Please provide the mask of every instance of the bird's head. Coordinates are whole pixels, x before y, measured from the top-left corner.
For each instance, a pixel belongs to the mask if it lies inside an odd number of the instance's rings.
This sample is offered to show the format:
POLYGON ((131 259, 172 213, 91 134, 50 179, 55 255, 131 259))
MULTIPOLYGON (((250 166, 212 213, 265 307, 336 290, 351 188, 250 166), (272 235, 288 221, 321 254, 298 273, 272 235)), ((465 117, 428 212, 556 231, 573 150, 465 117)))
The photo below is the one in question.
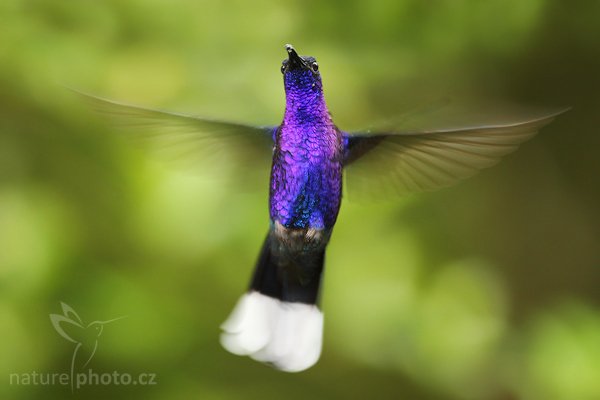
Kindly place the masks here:
POLYGON ((284 78, 284 83, 287 96, 317 98, 322 94, 322 83, 318 65, 314 57, 306 56, 300 56, 296 51, 292 45, 286 43, 285 48, 288 54, 288 58, 283 60, 281 68, 284 78))
POLYGON ((102 333, 105 325, 121 319, 126 318, 126 316, 122 316, 122 317, 115 318, 110 320, 102 321, 94 321, 89 324, 86 328, 87 331, 90 332, 97 337, 99 337, 102 333))

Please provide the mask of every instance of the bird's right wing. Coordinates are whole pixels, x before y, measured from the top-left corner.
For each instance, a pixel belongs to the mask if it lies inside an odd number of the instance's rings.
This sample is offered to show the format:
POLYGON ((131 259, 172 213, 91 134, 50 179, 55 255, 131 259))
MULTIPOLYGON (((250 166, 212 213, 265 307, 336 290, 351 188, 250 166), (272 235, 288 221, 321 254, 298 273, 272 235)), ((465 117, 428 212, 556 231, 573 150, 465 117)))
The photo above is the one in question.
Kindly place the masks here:
POLYGON ((272 157, 273 139, 276 127, 260 127, 216 120, 184 114, 164 111, 127 104, 75 91, 85 99, 93 109, 102 115, 118 130, 136 139, 140 139, 143 143, 167 158, 180 161, 200 161, 202 166, 214 170, 230 170, 237 166, 234 174, 240 174, 242 179, 257 172, 261 175, 268 173, 272 157))

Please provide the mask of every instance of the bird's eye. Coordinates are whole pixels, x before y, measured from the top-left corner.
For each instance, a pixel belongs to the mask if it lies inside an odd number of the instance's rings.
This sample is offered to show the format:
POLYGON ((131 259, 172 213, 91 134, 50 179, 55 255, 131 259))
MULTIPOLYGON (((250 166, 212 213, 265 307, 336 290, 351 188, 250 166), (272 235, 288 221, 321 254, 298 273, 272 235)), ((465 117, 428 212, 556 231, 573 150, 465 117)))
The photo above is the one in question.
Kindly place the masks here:
POLYGON ((319 67, 318 66, 317 62, 313 62, 311 65, 311 70, 312 68, 313 72, 317 72, 319 67))
POLYGON ((285 73, 285 67, 286 69, 285 65, 281 65, 281 72, 282 74, 285 73))

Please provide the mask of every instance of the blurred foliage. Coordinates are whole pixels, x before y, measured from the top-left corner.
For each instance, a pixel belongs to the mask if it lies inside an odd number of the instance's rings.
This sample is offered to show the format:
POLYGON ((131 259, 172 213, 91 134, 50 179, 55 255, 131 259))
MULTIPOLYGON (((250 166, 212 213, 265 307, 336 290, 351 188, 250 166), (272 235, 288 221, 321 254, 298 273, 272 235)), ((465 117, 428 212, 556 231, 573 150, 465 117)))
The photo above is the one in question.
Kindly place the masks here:
POLYGON ((73 395, 83 398, 245 399, 249 398, 568 399, 600 399, 600 386, 600 145, 600 42, 600 2, 547 0, 322 2, 103 0, 3 0, 0 4, 0 258, 0 397, 4 399, 63 398, 71 394, 65 386, 8 386, 9 373, 67 372, 73 348, 53 330, 47 314, 60 312, 60 300, 72 305, 86 321, 129 316, 106 328, 97 353, 90 365, 95 371, 156 372, 158 386, 88 386, 73 395), (140 104, 257 124, 276 124, 281 118, 284 102, 279 67, 285 42, 319 59, 329 105, 341 128, 359 128, 393 115, 409 105, 443 97, 477 102, 482 99, 574 108, 499 165, 453 188, 380 204, 344 203, 329 251, 323 303, 326 316, 324 354, 319 364, 305 373, 289 375, 227 353, 218 346, 218 327, 245 288, 267 226, 266 185, 255 192, 237 191, 202 170, 187 172, 163 164, 114 133, 61 84, 140 104))

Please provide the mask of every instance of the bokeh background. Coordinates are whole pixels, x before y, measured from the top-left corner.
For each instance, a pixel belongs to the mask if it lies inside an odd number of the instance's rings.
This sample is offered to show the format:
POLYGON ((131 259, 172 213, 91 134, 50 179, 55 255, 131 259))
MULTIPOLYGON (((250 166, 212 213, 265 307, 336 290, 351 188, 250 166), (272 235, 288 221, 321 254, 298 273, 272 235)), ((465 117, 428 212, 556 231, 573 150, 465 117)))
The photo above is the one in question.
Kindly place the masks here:
POLYGON ((600 399, 600 23, 600 2, 576 0, 408 1, 258 1, 133 0, 1 0, 0 17, 0 398, 288 399, 385 398, 426 399, 600 399), (574 107, 497 166, 447 190, 369 204, 344 202, 328 254, 323 304, 326 317, 323 359, 313 368, 300 374, 286 374, 226 352, 218 345, 219 326, 244 290, 267 227, 267 181, 253 191, 227 184, 203 168, 172 167, 114 131, 62 85, 144 105, 257 124, 276 124, 282 117, 284 98, 279 66, 288 42, 319 60, 329 106, 339 126, 353 130, 432 99, 493 100, 548 106, 574 107), (88 386, 71 393, 66 386, 9 385, 9 373, 68 372, 73 346, 55 332, 47 315, 61 312, 61 300, 73 307, 86 322, 128 316, 106 327, 90 367, 96 372, 157 373, 156 386, 88 386))

